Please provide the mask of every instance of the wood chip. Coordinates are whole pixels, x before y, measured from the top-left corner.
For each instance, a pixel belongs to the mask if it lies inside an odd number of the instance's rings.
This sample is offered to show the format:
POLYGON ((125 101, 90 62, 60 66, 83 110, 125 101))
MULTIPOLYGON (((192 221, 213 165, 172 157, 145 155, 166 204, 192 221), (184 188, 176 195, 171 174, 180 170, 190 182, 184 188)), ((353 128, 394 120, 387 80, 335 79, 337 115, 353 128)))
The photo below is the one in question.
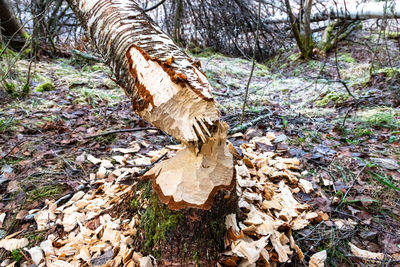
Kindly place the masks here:
POLYGON ((299 185, 299 187, 302 191, 303 192, 309 194, 313 191, 313 188, 312 183, 304 179, 300 179, 299 182, 298 187, 299 185))
POLYGON ((323 267, 325 266, 324 263, 327 258, 327 252, 328 251, 325 250, 321 251, 312 255, 310 259, 309 266, 310 267, 323 267))
POLYGON ((359 248, 353 244, 349 242, 348 244, 349 244, 351 251, 355 256, 368 260, 383 260, 384 256, 384 254, 382 253, 376 253, 365 250, 359 248))
POLYGON ((29 244, 29 242, 27 238, 17 239, 11 238, 9 239, 4 239, 0 240, 0 248, 3 248, 9 251, 15 250, 16 249, 23 248, 29 244))

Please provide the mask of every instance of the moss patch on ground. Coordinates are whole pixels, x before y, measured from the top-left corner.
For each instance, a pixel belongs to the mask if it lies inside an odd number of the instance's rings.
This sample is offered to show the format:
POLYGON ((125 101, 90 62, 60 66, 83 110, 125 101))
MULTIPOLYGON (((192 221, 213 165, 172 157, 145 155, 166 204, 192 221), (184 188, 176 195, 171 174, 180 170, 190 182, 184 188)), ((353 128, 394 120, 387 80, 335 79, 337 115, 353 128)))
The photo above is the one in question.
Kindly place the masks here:
POLYGON ((55 85, 51 82, 47 82, 43 83, 37 86, 35 89, 36 92, 43 92, 54 91, 55 89, 55 85))
POLYGON ((350 96, 346 93, 340 92, 332 92, 334 91, 330 92, 324 97, 321 100, 315 101, 315 104, 320 107, 324 107, 331 103, 334 104, 341 104, 345 102, 349 97, 350 96))

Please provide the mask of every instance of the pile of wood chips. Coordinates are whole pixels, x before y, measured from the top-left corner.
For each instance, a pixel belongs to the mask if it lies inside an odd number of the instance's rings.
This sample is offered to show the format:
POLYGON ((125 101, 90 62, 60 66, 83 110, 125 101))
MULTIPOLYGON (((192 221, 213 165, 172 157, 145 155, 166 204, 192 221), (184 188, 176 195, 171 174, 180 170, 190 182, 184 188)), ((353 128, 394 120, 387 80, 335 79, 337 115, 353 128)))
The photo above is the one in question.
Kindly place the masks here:
MULTIPOLYGON (((225 240, 225 246, 230 250, 224 253, 223 263, 229 266, 235 266, 240 262, 239 266, 255 266, 259 264, 266 266, 274 265, 278 262, 290 262, 295 255, 302 262, 305 256, 293 240, 292 231, 302 229, 312 222, 320 222, 329 218, 328 214, 321 212, 313 212, 307 204, 300 203, 292 194, 301 192, 309 194, 314 190, 311 182, 301 178, 300 160, 293 158, 282 158, 275 152, 262 150, 261 147, 273 147, 274 134, 269 133, 265 136, 253 138, 250 142, 241 145, 242 159, 236 167, 237 190, 239 197, 239 207, 248 212, 244 214, 243 221, 238 222, 234 214, 228 215, 226 219, 226 226, 228 230, 225 240)), ((323 266, 324 258, 321 265, 314 266, 323 266)))
MULTIPOLYGON (((113 150, 121 155, 112 157, 118 163, 114 164, 108 160, 98 159, 90 155, 82 155, 79 160, 87 160, 100 165, 97 174, 90 174, 90 184, 92 189, 88 192, 78 191, 64 204, 59 206, 53 201, 47 203, 47 208, 31 212, 39 231, 52 228, 56 225, 62 226, 64 234, 51 234, 38 246, 26 249, 35 265, 42 266, 138 266, 145 267, 154 266, 155 260, 150 256, 145 257, 133 248, 133 244, 140 218, 138 214, 127 220, 112 217, 108 212, 123 201, 123 196, 132 190, 133 185, 124 185, 119 182, 140 169, 139 167, 128 167, 148 164, 154 161, 166 152, 173 153, 181 146, 168 146, 162 150, 149 152, 144 155, 139 154, 140 148, 147 145, 134 142, 130 148, 113 150)), ((245 211, 242 221, 238 221, 235 214, 227 215, 226 220, 227 233, 225 240, 226 249, 220 262, 229 266, 255 266, 260 263, 266 266, 275 266, 279 262, 289 262, 296 256, 301 262, 305 257, 295 242, 291 232, 303 228, 312 222, 320 222, 328 219, 328 214, 321 212, 313 212, 308 205, 300 203, 293 194, 300 192, 308 194, 313 191, 312 183, 301 178, 299 160, 295 158, 282 158, 276 153, 263 151, 262 147, 271 146, 275 138, 274 134, 269 133, 265 136, 253 138, 250 142, 241 145, 243 156, 236 167, 237 188, 240 208, 245 211)), ((14 239, 14 234, 0 241, 0 246, 9 250, 26 247, 29 241, 25 239, 14 239)), ((326 250, 311 256, 310 266, 324 266, 326 250)))

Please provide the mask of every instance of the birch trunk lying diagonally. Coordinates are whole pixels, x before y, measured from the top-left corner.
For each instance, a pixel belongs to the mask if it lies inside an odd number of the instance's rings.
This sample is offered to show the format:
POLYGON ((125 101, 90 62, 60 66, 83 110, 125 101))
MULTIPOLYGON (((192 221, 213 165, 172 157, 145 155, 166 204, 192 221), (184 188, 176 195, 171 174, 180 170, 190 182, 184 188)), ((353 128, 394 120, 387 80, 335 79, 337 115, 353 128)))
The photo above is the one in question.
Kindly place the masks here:
POLYGON ((200 70, 200 63, 191 58, 175 45, 172 41, 143 11, 133 0, 69 0, 70 5, 90 36, 95 47, 113 71, 117 83, 122 87, 132 103, 133 109, 145 120, 184 143, 187 147, 174 157, 157 165, 149 174, 153 179, 153 186, 162 201, 173 209, 192 207, 210 209, 213 198, 219 189, 230 189, 233 185, 233 159, 226 147, 227 124, 220 121, 220 114, 211 93, 211 87, 205 75, 200 70))

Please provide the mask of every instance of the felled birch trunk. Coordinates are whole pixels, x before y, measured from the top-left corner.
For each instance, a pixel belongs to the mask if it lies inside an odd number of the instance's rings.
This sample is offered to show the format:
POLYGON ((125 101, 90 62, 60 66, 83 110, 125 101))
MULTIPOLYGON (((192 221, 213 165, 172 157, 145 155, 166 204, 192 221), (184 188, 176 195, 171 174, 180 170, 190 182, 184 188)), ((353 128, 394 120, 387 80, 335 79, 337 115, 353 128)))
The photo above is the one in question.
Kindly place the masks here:
MULTIPOLYGON (((186 55, 143 11, 133 0, 69 0, 70 5, 89 35, 95 48, 102 56, 106 64, 110 66, 117 82, 124 90, 136 113, 153 125, 181 141, 186 147, 182 150, 177 152, 175 156, 158 164, 146 174, 146 178, 151 180, 152 187, 158 196, 154 205, 156 210, 166 210, 173 214, 179 213, 182 218, 168 232, 168 238, 163 239, 166 243, 158 244, 160 255, 165 257, 172 263, 189 259, 182 256, 182 252, 209 241, 210 245, 214 244, 210 238, 222 238, 207 230, 212 228, 212 218, 219 218, 223 221, 226 214, 237 209, 237 198, 225 197, 235 188, 233 158, 226 145, 228 127, 226 123, 220 121, 220 114, 211 93, 211 87, 205 75, 200 69, 200 63, 186 55)), ((204 260, 210 257, 215 261, 215 252, 209 257, 207 250, 199 250, 195 258, 204 260)), ((144 244, 152 238, 151 233, 143 236, 144 244)), ((147 201, 155 201, 153 197, 147 201)), ((187 253, 193 254, 194 250, 187 253)))

